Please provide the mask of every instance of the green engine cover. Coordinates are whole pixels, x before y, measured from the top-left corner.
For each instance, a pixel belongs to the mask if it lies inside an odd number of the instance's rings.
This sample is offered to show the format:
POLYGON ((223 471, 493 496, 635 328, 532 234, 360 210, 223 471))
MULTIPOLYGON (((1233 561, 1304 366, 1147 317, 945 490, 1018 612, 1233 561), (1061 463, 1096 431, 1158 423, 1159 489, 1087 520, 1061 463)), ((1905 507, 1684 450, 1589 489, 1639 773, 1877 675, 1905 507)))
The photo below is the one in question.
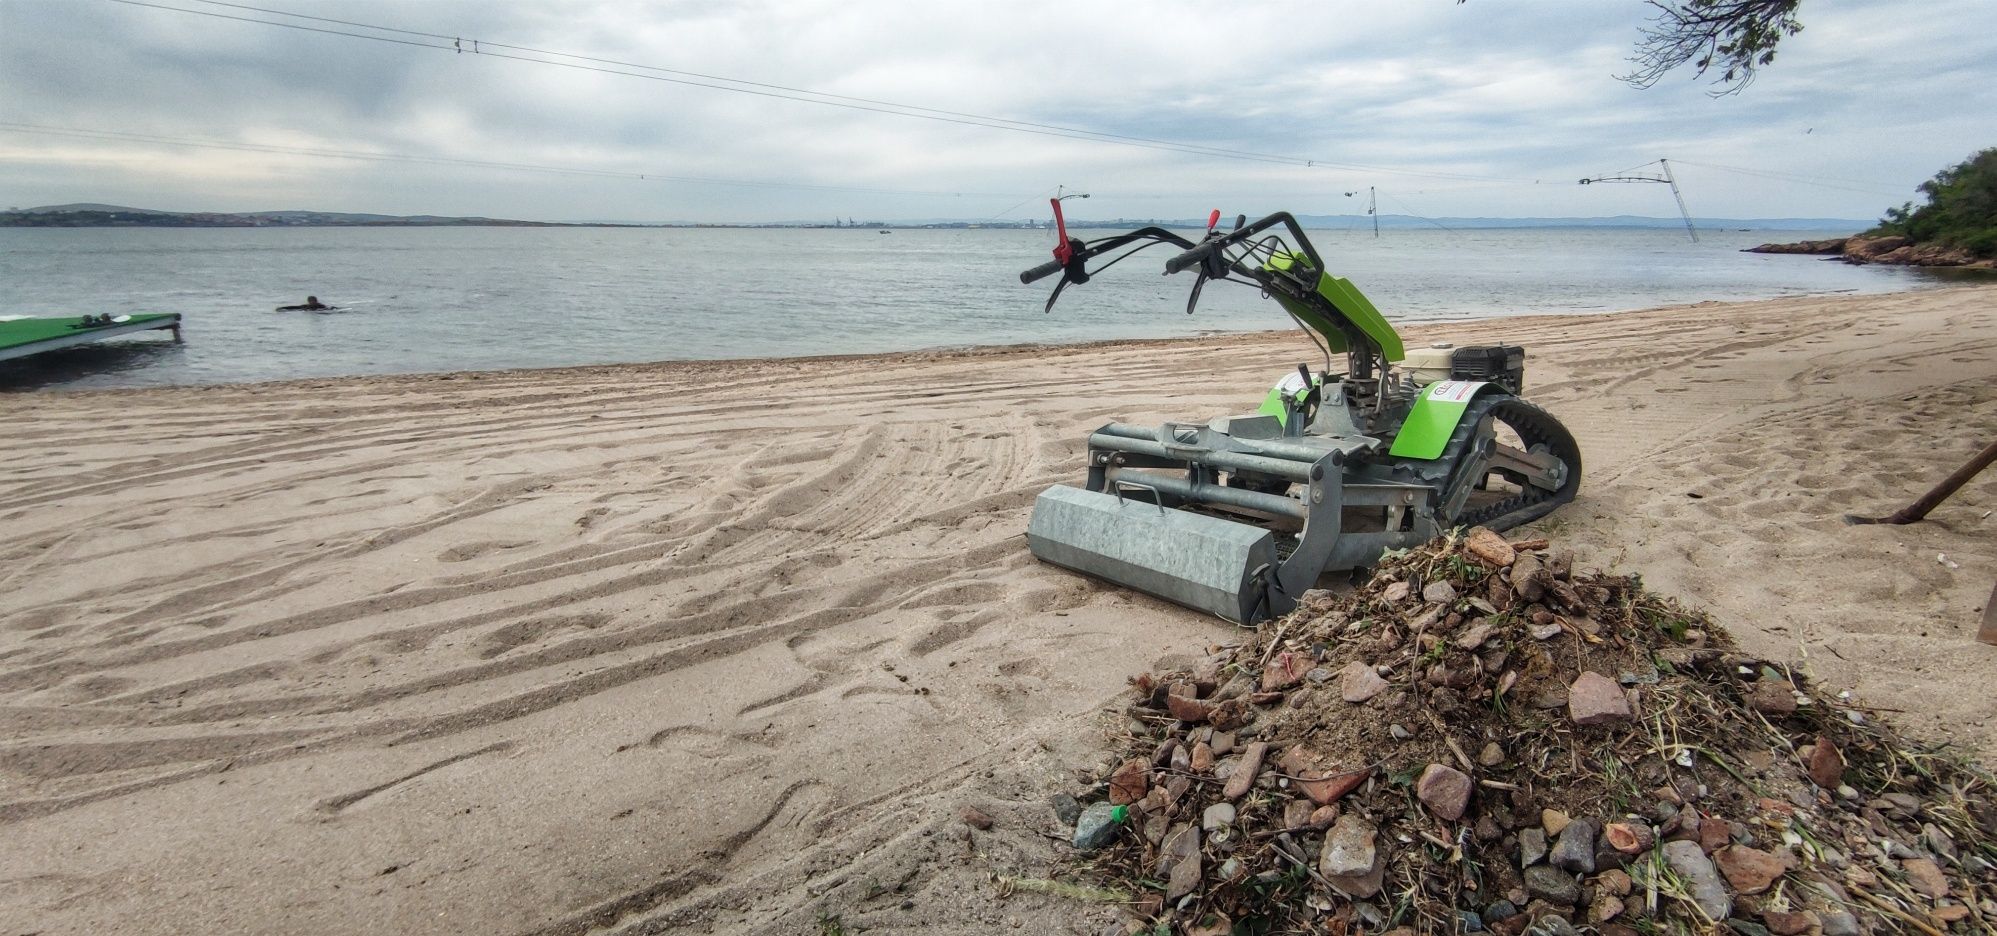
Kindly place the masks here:
MULTIPOLYGON (((1316 289, 1326 308, 1307 305, 1279 295, 1275 297, 1283 307, 1324 339, 1334 354, 1347 352, 1348 347, 1343 331, 1326 317, 1327 312, 1341 316, 1380 347, 1385 361, 1396 362, 1405 358, 1404 345, 1397 333, 1367 298, 1345 278, 1321 273, 1316 289)), ((1266 264, 1267 269, 1287 271, 1296 263, 1296 255, 1277 251, 1266 264)))

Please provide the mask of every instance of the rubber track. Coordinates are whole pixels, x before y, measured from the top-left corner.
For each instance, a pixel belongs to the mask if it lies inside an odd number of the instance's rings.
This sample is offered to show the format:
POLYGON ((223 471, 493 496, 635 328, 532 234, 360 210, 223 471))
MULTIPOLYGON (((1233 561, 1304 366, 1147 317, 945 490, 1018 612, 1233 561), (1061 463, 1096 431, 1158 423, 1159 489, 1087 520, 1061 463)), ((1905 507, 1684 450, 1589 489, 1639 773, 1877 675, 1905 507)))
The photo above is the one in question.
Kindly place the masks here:
MULTIPOLYGON (((1443 528, 1481 526, 1500 532, 1539 518, 1575 498, 1583 469, 1578 445, 1566 428, 1546 410, 1510 395, 1490 394, 1473 400, 1444 449, 1444 456, 1453 466, 1467 456, 1478 427, 1486 416, 1493 416, 1518 431, 1527 450, 1539 443, 1547 443, 1553 455, 1568 465, 1568 476, 1558 490, 1551 492, 1526 484, 1518 495, 1468 510, 1459 516, 1440 518, 1443 528)), ((1453 469, 1445 500, 1458 484, 1474 483, 1476 479, 1460 477, 1460 465, 1453 469)))

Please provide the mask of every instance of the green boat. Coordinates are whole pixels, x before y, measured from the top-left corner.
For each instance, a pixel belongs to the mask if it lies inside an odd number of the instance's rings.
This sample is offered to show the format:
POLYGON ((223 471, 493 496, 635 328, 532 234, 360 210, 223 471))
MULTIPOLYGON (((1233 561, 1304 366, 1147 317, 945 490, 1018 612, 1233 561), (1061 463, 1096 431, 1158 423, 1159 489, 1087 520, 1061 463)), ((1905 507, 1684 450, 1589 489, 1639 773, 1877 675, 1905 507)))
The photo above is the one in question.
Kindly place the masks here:
POLYGON ((181 315, 177 313, 140 313, 114 316, 44 317, 0 318, 0 361, 7 360, 98 341, 117 336, 145 331, 171 330, 175 342, 181 341, 181 315))

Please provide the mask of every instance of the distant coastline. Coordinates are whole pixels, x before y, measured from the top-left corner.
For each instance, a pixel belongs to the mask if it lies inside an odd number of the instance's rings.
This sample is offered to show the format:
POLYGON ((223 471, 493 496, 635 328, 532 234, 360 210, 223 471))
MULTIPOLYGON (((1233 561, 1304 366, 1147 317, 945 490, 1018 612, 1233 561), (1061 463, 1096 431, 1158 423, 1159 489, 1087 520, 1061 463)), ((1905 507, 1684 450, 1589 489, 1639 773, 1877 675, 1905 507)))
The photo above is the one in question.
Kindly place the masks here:
MULTIPOLYGON (((298 210, 251 212, 179 212, 92 203, 77 203, 0 211, 0 228, 94 228, 117 227, 193 228, 338 227, 463 227, 841 229, 849 230, 950 229, 1047 230, 1053 226, 1048 218, 988 219, 935 218, 884 220, 835 219, 830 223, 798 220, 762 222, 535 221, 471 216, 396 215, 298 210)), ((1404 215, 1380 215, 1378 222, 1383 229, 1661 228, 1679 229, 1681 219, 1638 216, 1530 218, 1459 217, 1432 218, 1404 215)), ((1778 230, 1824 232, 1864 229, 1873 222, 1830 218, 1696 218, 1695 223, 1700 230, 1778 230)), ((1204 220, 1151 218, 1071 219, 1066 223, 1070 229, 1126 229, 1147 225, 1196 230, 1206 227, 1204 220)), ((1304 215, 1297 219, 1311 229, 1337 229, 1373 221, 1364 215, 1304 215)))
POLYGON ((447 226, 566 227, 617 227, 634 225, 543 222, 478 217, 404 216, 307 211, 284 211, 237 213, 201 212, 175 212, 92 204, 75 204, 0 212, 0 227, 63 228, 88 227, 197 227, 201 228, 284 227, 416 227, 447 226))

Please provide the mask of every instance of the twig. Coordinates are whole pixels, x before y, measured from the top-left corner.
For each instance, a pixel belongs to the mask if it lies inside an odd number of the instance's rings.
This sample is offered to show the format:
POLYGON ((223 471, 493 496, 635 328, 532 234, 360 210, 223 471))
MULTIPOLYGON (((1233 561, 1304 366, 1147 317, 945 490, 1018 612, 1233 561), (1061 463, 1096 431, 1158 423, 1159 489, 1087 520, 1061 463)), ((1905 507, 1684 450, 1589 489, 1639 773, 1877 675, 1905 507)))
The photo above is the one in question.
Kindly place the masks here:
POLYGON ((1849 890, 1878 909, 1915 927, 1930 936, 1946 936, 1942 931, 1902 911, 1888 902, 1853 884, 1849 890))

